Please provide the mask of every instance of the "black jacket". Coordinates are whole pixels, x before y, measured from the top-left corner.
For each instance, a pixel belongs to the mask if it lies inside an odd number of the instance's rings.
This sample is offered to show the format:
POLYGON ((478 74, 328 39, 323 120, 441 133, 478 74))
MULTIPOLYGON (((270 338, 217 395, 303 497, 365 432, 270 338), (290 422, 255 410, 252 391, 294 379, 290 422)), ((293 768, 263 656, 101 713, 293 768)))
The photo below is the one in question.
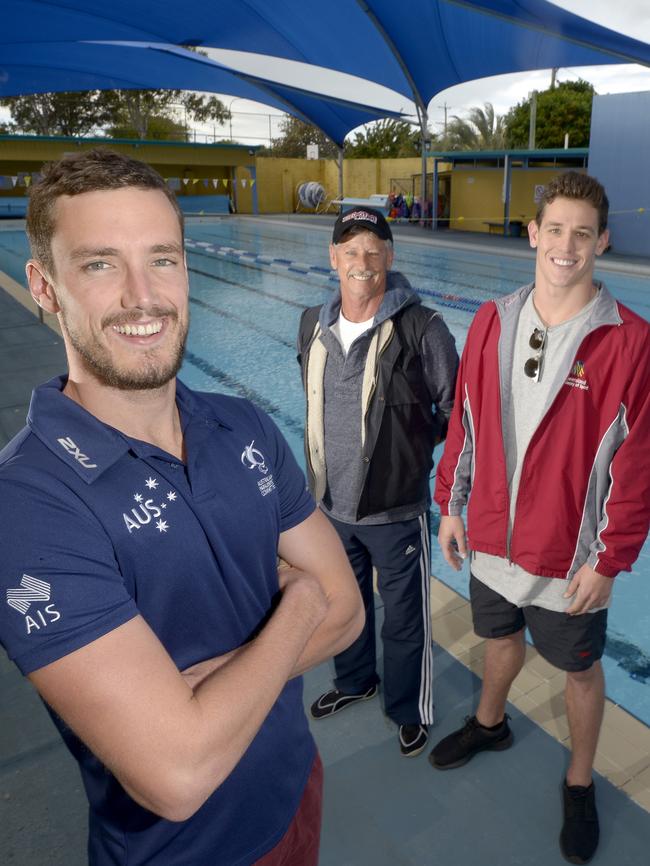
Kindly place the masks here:
MULTIPOLYGON (((432 450, 445 436, 451 405, 445 405, 442 411, 432 405, 440 400, 439 384, 426 380, 422 357, 422 341, 426 330, 429 339, 444 335, 447 347, 451 343, 455 361, 452 365, 454 375, 444 391, 453 394, 457 358, 451 337, 443 321, 436 312, 421 305, 419 300, 401 308, 389 319, 395 327, 377 357, 374 390, 371 395, 366 418, 366 433, 362 453, 364 464, 364 478, 357 511, 357 519, 396 508, 421 505, 424 510, 430 503, 429 477, 433 466, 432 450)), ((322 307, 313 307, 304 311, 301 319, 298 340, 298 359, 301 365, 304 385, 307 391, 307 362, 314 343, 322 332, 318 322, 322 307)), ((309 443, 309 394, 316 393, 313 386, 308 394, 308 408, 305 440, 306 462, 310 489, 319 498, 319 483, 310 455, 309 443)), ((321 478, 320 491, 324 490, 321 478)))

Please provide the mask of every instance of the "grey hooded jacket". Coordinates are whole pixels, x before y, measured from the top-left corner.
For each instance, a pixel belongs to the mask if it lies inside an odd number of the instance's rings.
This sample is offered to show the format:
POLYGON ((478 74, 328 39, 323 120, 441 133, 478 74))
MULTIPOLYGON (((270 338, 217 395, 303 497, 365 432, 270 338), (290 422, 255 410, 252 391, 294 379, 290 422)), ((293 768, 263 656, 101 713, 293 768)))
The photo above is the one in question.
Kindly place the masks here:
POLYGON ((433 465, 432 452, 435 444, 444 438, 452 406, 458 359, 454 340, 439 313, 424 306, 404 276, 392 271, 388 276, 387 290, 371 328, 353 342, 346 357, 331 328, 338 318, 342 299, 338 292, 328 304, 304 311, 299 329, 298 348, 307 400, 305 450, 310 489, 325 511, 335 518, 350 523, 382 523, 409 519, 422 513, 430 504, 429 478, 433 465))

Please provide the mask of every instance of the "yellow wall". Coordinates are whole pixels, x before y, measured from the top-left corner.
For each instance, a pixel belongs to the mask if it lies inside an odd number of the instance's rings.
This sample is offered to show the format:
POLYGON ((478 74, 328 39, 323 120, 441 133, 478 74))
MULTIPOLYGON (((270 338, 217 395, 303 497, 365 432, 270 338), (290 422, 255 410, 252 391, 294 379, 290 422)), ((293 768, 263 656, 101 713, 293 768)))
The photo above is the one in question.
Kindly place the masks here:
MULTIPOLYGON (((235 176, 235 184, 236 190, 234 194, 234 198, 236 203, 236 209, 238 213, 252 213, 253 188, 250 183, 253 179, 251 172, 247 167, 236 167, 235 176), (246 182, 243 185, 242 181, 246 182)), ((232 197, 232 186, 230 183, 228 191, 232 197)))
MULTIPOLYGON (((255 164, 255 151, 243 146, 210 146, 187 143, 169 143, 98 139, 39 138, 35 136, 0 136, 0 174, 9 176, 40 171, 44 163, 58 159, 66 153, 87 150, 100 145, 144 161, 153 166, 164 177, 182 179, 177 195, 208 194, 225 194, 223 179, 231 179, 234 172, 239 172, 242 178, 250 176, 245 166, 255 164), (212 179, 220 179, 217 188, 212 183, 212 179), (204 179, 210 181, 207 186, 203 183, 204 179)), ((23 184, 12 189, 0 191, 0 195, 19 195, 27 193, 23 184)), ((250 201, 250 193, 243 195, 243 202, 250 201)), ((232 188, 229 181, 228 192, 232 188)))
POLYGON ((302 183, 310 181, 321 183, 330 197, 336 196, 337 165, 335 161, 261 157, 256 160, 259 209, 261 213, 283 212, 288 213, 294 212, 298 204, 297 188, 302 183), (333 167, 333 173, 328 171, 329 166, 333 167))
POLYGON ((474 231, 488 231, 489 227, 483 223, 486 221, 498 221, 503 219, 503 206, 501 198, 503 171, 498 169, 457 168, 451 172, 451 193, 450 228, 474 231))
MULTIPOLYGON (((502 199, 503 179, 504 175, 503 168, 490 168, 458 167, 448 173, 451 178, 451 218, 450 227, 457 230, 489 232, 488 222, 503 222, 504 205, 502 199)), ((511 180, 510 219, 522 221, 525 225, 535 216, 536 208, 534 197, 536 185, 545 185, 563 169, 556 167, 528 169, 512 168, 511 180)))
MULTIPOLYGON (((440 167, 441 174, 451 178, 451 229, 489 232, 488 222, 503 221, 503 205, 502 198, 503 168, 461 167, 451 168, 443 163, 440 167)), ((302 182, 315 181, 323 184, 329 200, 338 197, 338 166, 335 160, 322 160, 257 158, 257 170, 259 206, 260 213, 293 212, 298 208, 297 188, 302 182)), ((421 159, 413 158, 379 160, 371 159, 349 159, 344 161, 344 195, 350 197, 367 197, 373 193, 391 193, 391 179, 407 179, 417 176, 416 190, 419 190, 421 159)), ((555 167, 536 169, 512 168, 510 218, 526 223, 535 216, 534 192, 536 184, 544 185, 562 169, 555 167)), ((433 172, 433 160, 428 160, 427 173, 433 172)), ((247 212, 240 203, 239 212, 247 212)))
POLYGON ((345 196, 352 197, 366 197, 375 193, 383 193, 381 174, 381 161, 373 159, 356 159, 354 160, 344 160, 343 187, 345 196))
MULTIPOLYGON (((316 160, 260 157, 256 160, 259 207, 260 213, 293 212, 298 206, 297 188, 300 184, 309 181, 314 181, 322 184, 330 200, 338 197, 339 187, 337 161, 321 159, 316 160)), ((421 161, 418 157, 401 159, 344 159, 343 174, 344 195, 350 197, 367 197, 372 194, 391 192, 390 183, 392 178, 406 179, 421 172, 421 161)), ((432 172, 433 164, 429 159, 428 172, 432 172)))
MULTIPOLYGON (((418 157, 411 158, 391 159, 385 159, 380 161, 381 175, 381 184, 380 189, 376 192, 387 192, 400 191, 391 189, 390 179, 407 179, 415 175, 420 177, 422 168, 422 160, 418 157)), ((433 172, 433 160, 427 160, 427 172, 433 172)), ((416 182, 416 189, 420 189, 419 188, 416 182)))
MULTIPOLYGON (((0 174, 8 176, 39 171, 43 163, 58 158, 66 152, 104 145, 148 162, 166 178, 176 177, 186 180, 177 191, 178 195, 233 194, 233 178, 235 183, 237 209, 239 213, 251 213, 253 209, 252 166, 257 166, 255 184, 260 213, 293 213, 299 208, 297 189, 302 182, 315 181, 322 184, 330 201, 339 195, 338 166, 335 160, 280 159, 264 157, 256 158, 253 150, 243 146, 216 146, 152 142, 0 136, 0 174), (219 178, 216 189, 212 181, 219 178)), ((457 167, 444 172, 451 180, 450 228, 474 231, 490 231, 487 222, 503 220, 502 186, 503 168, 457 167)), ((391 179, 402 179, 410 191, 410 178, 421 174, 421 159, 416 157, 400 159, 348 159, 343 162, 343 188, 345 196, 365 198, 372 194, 392 192, 391 179)), ((562 169, 555 167, 524 170, 513 166, 510 219, 526 222, 535 214, 534 185, 546 183, 562 169)), ((20 195, 26 192, 25 185, 0 191, 0 195, 20 195)), ((433 172, 433 159, 428 159, 427 172, 433 172)))

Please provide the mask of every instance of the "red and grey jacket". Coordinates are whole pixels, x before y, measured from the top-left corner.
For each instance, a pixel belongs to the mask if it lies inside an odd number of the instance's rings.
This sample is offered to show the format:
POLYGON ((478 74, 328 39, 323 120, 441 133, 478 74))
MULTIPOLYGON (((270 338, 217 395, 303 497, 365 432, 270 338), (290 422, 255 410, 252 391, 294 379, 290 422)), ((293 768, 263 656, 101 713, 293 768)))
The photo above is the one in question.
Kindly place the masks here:
POLYGON ((504 441, 504 431, 511 397, 510 378, 518 317, 532 284, 506 297, 481 306, 470 328, 459 371, 455 402, 444 453, 438 468, 435 497, 443 515, 460 515, 468 499, 467 532, 470 549, 509 559, 531 574, 568 579, 586 562, 604 576, 615 577, 620 570, 630 570, 647 535, 650 513, 650 324, 618 302, 603 285, 590 316, 577 336, 571 365, 557 374, 541 421, 531 439, 524 458, 509 546, 508 542, 509 498, 504 441))

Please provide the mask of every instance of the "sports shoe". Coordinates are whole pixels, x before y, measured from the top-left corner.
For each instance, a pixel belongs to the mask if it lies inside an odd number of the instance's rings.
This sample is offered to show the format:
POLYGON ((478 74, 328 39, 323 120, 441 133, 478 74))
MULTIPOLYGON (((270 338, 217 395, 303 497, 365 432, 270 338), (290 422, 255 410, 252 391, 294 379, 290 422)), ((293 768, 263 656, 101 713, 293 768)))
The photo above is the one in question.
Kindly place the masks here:
POLYGON ((599 840, 599 824, 595 801, 595 788, 593 782, 589 787, 575 786, 567 787, 566 780, 563 784, 563 799, 564 821, 560 836, 560 847, 563 857, 569 862, 575 864, 586 864, 591 860, 597 848, 599 840))
POLYGON ((377 687, 375 683, 364 694, 345 694, 337 689, 333 689, 320 696, 310 707, 310 713, 313 719, 321 719, 332 715, 356 703, 373 698, 377 693, 377 687))
POLYGON ((399 726, 399 735, 400 751, 403 757, 414 757, 420 754, 426 746, 428 741, 428 729, 427 725, 419 724, 407 724, 399 726))
POLYGON ((441 740, 434 748, 429 756, 429 761, 436 769, 449 769, 459 767, 465 764, 477 753, 484 750, 493 750, 498 751, 508 749, 513 744, 513 736, 508 724, 509 716, 505 715, 501 725, 496 731, 490 731, 481 726, 475 716, 466 716, 464 726, 441 740))

